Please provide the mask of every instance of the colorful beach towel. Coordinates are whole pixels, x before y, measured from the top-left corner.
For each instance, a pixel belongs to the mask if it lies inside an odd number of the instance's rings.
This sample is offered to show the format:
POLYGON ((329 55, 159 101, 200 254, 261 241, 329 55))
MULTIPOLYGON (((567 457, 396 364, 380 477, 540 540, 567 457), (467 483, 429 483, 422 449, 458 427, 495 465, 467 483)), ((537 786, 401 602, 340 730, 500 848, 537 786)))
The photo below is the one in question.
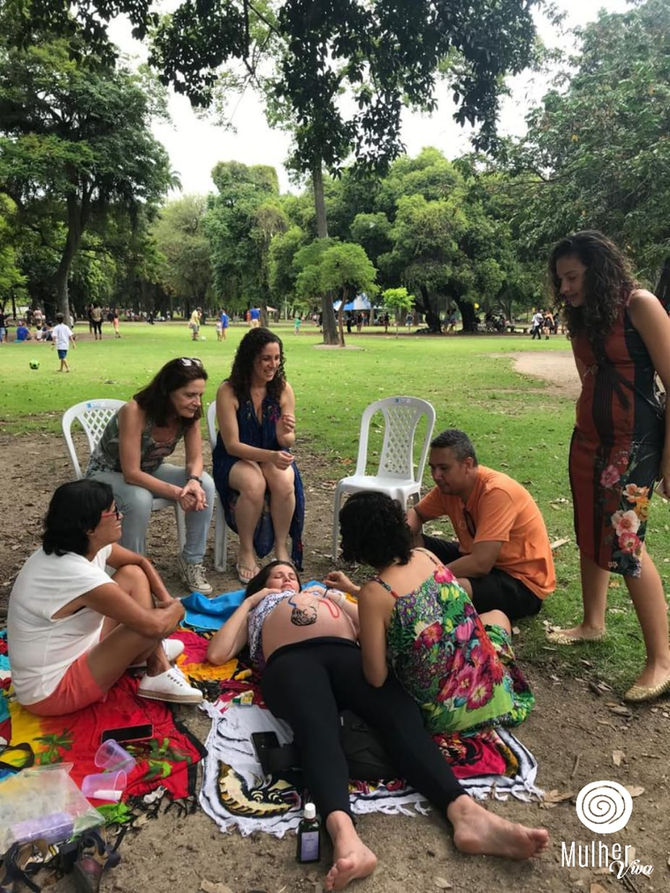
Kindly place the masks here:
MULTIPOLYGON (((301 791, 292 781, 282 778, 264 777, 251 742, 251 733, 259 731, 273 731, 282 745, 292 740, 292 733, 287 724, 277 719, 265 708, 255 686, 249 685, 254 701, 249 707, 234 703, 232 697, 239 698, 239 693, 226 692, 217 703, 203 705, 213 721, 205 746, 207 753, 203 763, 203 777, 200 802, 203 809, 224 832, 236 828, 245 836, 259 830, 281 837, 288 831, 295 830, 301 817, 301 791)), ((468 793, 480 800, 489 797, 504 800, 511 796, 527 801, 540 798, 541 792, 535 785, 537 764, 531 753, 506 729, 491 729, 469 736, 462 735, 436 736, 436 740, 468 793)), ((350 781, 351 810, 357 814, 380 812, 391 814, 427 814, 429 807, 424 797, 397 779, 375 783, 350 781)))
POLYGON ((12 695, 11 678, 6 645, 6 630, 0 633, 0 752, 0 777, 28 766, 61 763, 72 763, 71 777, 79 787, 85 775, 100 771, 94 765, 94 757, 104 731, 113 728, 151 724, 154 736, 148 740, 125 744, 126 749, 136 758, 137 764, 129 776, 123 800, 135 799, 161 785, 173 799, 181 799, 196 794, 196 765, 205 751, 184 726, 176 722, 168 705, 137 696, 139 678, 126 673, 112 688, 106 699, 83 710, 57 717, 37 717, 21 707, 12 695))

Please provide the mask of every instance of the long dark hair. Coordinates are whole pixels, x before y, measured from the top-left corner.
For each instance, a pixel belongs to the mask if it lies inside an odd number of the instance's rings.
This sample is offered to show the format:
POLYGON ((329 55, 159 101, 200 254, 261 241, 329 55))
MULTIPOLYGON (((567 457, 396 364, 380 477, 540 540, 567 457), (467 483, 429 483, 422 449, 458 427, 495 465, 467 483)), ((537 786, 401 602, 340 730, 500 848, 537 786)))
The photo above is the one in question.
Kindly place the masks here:
POLYGON ((245 599, 259 591, 265 587, 271 572, 276 566, 286 566, 291 568, 295 572, 298 582, 299 589, 302 589, 302 583, 298 572, 295 566, 291 561, 275 559, 263 567, 249 582, 246 587, 244 597, 245 599))
POLYGON ((267 385, 267 395, 278 400, 286 384, 284 365, 284 356, 282 340, 268 328, 260 327, 250 330, 241 340, 236 352, 231 372, 228 379, 237 399, 240 403, 249 399, 254 361, 265 346, 271 343, 278 343, 280 352, 280 362, 275 375, 267 385))
MULTIPOLYGON (((174 413, 174 408, 170 399, 170 394, 192 381, 202 379, 206 381, 208 376, 199 358, 183 357, 171 360, 162 367, 149 384, 134 395, 134 399, 149 418, 159 426, 165 425, 174 413)), ((184 427, 189 427, 201 418, 202 408, 191 418, 185 418, 180 420, 184 427)))
POLYGON ((394 562, 403 565, 408 563, 411 553, 411 534, 404 511, 398 502, 387 495, 376 491, 360 491, 351 496, 340 511, 339 516, 342 556, 345 560, 363 563, 379 570, 394 562))
POLYGON ((597 358, 603 353, 604 341, 612 329, 622 307, 638 284, 632 274, 628 260, 615 244, 600 232, 587 230, 576 233, 562 240, 554 247, 549 260, 549 275, 555 300, 560 300, 560 283, 556 270, 558 260, 573 254, 586 268, 584 279, 585 301, 581 307, 565 306, 564 311, 569 338, 584 333, 597 358))
POLYGON ((56 489, 51 499, 44 521, 44 530, 42 536, 43 549, 46 554, 54 553, 59 556, 72 552, 85 556, 89 548, 88 532, 94 529, 99 524, 102 512, 110 508, 114 498, 112 487, 101 481, 89 478, 66 483, 56 489))

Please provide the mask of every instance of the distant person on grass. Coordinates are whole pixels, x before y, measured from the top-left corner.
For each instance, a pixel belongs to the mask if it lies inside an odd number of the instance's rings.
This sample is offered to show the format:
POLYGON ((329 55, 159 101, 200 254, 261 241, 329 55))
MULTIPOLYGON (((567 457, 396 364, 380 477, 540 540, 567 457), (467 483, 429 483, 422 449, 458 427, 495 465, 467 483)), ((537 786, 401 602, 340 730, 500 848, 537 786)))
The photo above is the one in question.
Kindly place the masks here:
POLYGON ((60 312, 56 314, 56 324, 51 333, 52 345, 57 351, 60 362, 59 372, 69 372, 70 370, 67 360, 67 355, 69 347, 76 348, 75 336, 70 328, 64 322, 64 315, 60 312))
POLYGON ((16 329, 15 340, 17 342, 25 342, 31 340, 32 337, 29 329, 26 324, 25 320, 21 319, 16 329))
POLYGON ((479 614, 498 609, 512 620, 538 613, 546 596, 553 592, 556 584, 552 553, 544 520, 530 493, 520 484, 507 475, 478 464, 473 445, 465 433, 457 429, 447 429, 431 441, 429 462, 432 476, 436 486, 406 513, 409 527, 425 547, 438 557, 452 572, 471 598, 479 614), (421 534, 424 522, 448 516, 458 539, 452 542, 421 534))

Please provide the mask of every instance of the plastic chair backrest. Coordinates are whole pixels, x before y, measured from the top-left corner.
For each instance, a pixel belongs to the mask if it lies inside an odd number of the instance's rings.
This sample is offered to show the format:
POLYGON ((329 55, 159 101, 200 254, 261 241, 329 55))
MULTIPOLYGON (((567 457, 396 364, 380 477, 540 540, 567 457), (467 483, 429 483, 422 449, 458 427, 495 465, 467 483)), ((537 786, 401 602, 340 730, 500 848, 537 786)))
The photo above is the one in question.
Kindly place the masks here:
POLYGON ((362 414, 356 470, 356 475, 364 475, 366 471, 370 422, 377 412, 382 412, 385 426, 379 464, 375 477, 394 477, 414 480, 420 483, 422 479, 435 419, 435 410, 430 403, 419 398, 404 396, 396 396, 382 399, 370 404, 362 414), (414 456, 414 438, 417 427, 422 418, 426 418, 426 429, 419 459, 415 467, 414 456))
POLYGON ((97 445, 110 419, 125 404, 123 400, 102 398, 79 403, 69 408, 63 415, 62 426, 64 436, 69 454, 77 479, 81 479, 83 474, 72 435, 72 427, 75 422, 79 422, 87 437, 90 455, 97 445))
POLYGON ((217 430, 216 401, 214 401, 209 404, 206 415, 208 432, 211 450, 212 450, 216 447, 217 430))

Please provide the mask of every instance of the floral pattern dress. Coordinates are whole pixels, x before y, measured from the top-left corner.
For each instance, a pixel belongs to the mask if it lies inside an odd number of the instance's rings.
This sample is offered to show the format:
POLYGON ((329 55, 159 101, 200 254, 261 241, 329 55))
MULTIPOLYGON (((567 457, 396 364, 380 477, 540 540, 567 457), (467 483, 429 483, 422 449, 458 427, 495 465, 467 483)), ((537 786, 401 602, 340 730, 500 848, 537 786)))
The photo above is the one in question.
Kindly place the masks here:
POLYGON ((515 663, 508 633, 500 626, 490 626, 485 628, 469 597, 448 568, 438 565, 432 575, 410 594, 399 598, 381 578, 376 580, 396 598, 387 633, 387 657, 398 679, 422 710, 426 727, 431 734, 444 734, 475 729, 492 724, 516 725, 524 720, 534 705, 534 698, 523 675, 515 663))
POLYGON ((574 353, 585 369, 580 396, 577 403, 576 424, 571 443, 569 464, 576 536, 580 551, 602 568, 620 574, 635 577, 640 576, 642 546, 645 538, 650 498, 659 470, 664 437, 663 411, 655 392, 655 370, 643 340, 632 324, 624 306, 611 332, 604 341, 603 355, 597 358, 585 336, 577 336, 573 342, 574 353))

